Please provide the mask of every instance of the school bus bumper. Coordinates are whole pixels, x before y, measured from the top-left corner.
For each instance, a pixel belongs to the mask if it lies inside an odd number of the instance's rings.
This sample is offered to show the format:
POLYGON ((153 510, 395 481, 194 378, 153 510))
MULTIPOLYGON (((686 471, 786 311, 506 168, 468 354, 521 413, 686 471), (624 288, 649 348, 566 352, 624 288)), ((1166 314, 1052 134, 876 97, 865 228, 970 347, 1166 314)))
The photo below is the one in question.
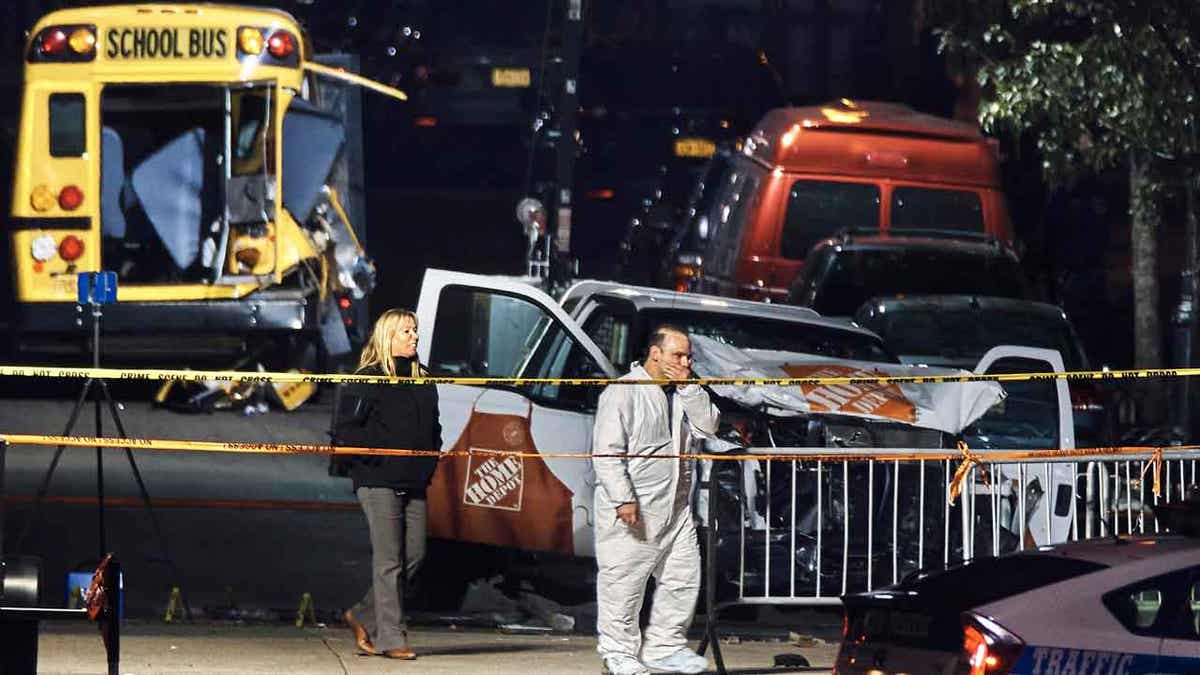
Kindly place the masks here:
MULTIPOLYGON (((121 302, 104 306, 101 327, 103 333, 240 333, 304 330, 318 326, 316 304, 300 292, 268 292, 234 300, 143 301, 121 302)), ((91 308, 73 303, 41 302, 24 304, 18 309, 17 327, 21 334, 84 334, 92 331, 91 308)))

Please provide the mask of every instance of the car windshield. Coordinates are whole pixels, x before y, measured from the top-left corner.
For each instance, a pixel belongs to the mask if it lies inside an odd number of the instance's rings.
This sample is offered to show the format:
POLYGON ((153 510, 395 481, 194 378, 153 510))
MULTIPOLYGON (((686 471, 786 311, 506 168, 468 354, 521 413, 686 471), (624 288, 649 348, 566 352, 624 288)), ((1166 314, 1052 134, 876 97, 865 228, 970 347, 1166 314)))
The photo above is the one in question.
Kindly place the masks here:
POLYGON ((691 334, 702 335, 739 348, 785 351, 826 356, 834 358, 879 362, 896 362, 896 358, 889 353, 877 337, 859 332, 805 323, 690 310, 653 310, 640 313, 646 334, 657 325, 667 323, 680 327, 691 334))
POLYGON ((1006 256, 956 250, 934 249, 866 248, 843 250, 836 255, 818 286, 814 300, 814 308, 822 314, 837 316, 851 315, 868 299, 874 296, 922 295, 931 294, 963 294, 1017 298, 1026 298, 1026 287, 1022 271, 1017 261, 1006 256))
POLYGON ((987 310, 971 310, 957 311, 934 307, 915 309, 889 307, 886 311, 858 320, 866 327, 879 334, 892 351, 902 356, 922 356, 975 363, 990 349, 998 345, 1015 344, 1057 350, 1063 357, 1067 370, 1079 370, 1087 366, 1068 323, 1060 318, 1033 315, 1017 311, 987 310))

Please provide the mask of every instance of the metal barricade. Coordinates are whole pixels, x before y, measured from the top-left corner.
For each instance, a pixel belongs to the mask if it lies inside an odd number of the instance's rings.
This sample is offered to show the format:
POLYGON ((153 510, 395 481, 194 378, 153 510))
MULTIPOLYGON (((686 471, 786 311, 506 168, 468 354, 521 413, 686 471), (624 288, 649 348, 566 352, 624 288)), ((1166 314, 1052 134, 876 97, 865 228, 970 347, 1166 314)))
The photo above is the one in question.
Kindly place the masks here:
POLYGON ((853 461, 830 461, 830 448, 750 448, 743 451, 755 459, 702 463, 700 517, 705 528, 707 630, 705 644, 712 642, 719 669, 723 672, 716 638, 719 612, 740 605, 840 606, 840 596, 896 584, 917 570, 948 567, 977 557, 1001 555, 1043 545, 1092 537, 1159 532, 1159 525, 1149 507, 1160 500, 1182 500, 1196 484, 1200 451, 1164 449, 1161 455, 1161 497, 1153 497, 1155 454, 1107 454, 1103 451, 1061 459, 1021 462, 988 460, 989 456, 1013 451, 977 450, 957 501, 949 503, 950 485, 963 459, 947 459, 948 450, 871 449, 855 448, 853 461))

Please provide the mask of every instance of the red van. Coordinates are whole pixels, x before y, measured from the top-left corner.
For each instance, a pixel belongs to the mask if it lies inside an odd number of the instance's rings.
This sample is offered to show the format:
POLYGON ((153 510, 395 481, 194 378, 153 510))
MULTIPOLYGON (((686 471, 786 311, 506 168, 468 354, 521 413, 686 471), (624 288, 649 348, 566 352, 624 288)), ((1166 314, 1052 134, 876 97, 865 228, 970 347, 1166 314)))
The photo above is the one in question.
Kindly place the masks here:
POLYGON ((919 230, 963 231, 990 235, 1003 242, 1011 242, 1011 226, 1001 187, 996 146, 973 125, 920 113, 900 104, 843 100, 823 106, 783 108, 770 111, 751 133, 719 182, 719 192, 705 217, 697 219, 698 236, 706 242, 699 269, 675 271, 696 281, 688 285, 701 292, 768 301, 782 301, 814 243, 844 229, 877 230, 886 236, 889 228, 904 229, 909 237, 919 230))

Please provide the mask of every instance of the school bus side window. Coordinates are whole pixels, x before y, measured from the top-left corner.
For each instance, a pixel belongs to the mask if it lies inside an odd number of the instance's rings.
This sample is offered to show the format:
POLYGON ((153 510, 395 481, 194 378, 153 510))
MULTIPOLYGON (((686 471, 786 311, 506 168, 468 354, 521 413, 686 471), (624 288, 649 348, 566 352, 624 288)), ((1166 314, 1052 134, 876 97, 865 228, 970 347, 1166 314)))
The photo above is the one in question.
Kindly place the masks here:
POLYGON ((84 154, 86 147, 85 100, 83 94, 65 93, 58 93, 49 95, 50 156, 55 157, 79 157, 84 154))

